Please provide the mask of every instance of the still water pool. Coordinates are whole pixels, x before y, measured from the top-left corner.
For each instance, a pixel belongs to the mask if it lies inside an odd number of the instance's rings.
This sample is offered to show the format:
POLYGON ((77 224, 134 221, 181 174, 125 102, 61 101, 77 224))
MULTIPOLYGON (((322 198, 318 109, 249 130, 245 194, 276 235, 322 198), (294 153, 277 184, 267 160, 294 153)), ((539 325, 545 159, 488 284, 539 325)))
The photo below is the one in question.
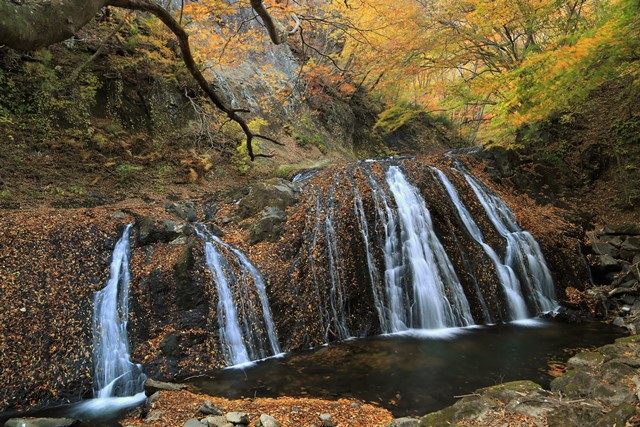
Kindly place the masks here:
POLYGON ((427 332, 413 331, 401 334, 354 340, 265 360, 248 367, 227 369, 190 380, 190 384, 204 393, 231 398, 250 397, 302 396, 328 398, 349 397, 379 404, 387 408, 397 416, 424 414, 448 406, 456 400, 455 396, 467 394, 479 388, 502 382, 529 379, 547 388, 552 378, 548 373, 549 360, 564 361, 580 349, 604 345, 621 336, 620 330, 600 323, 566 324, 548 320, 535 320, 521 323, 427 332))

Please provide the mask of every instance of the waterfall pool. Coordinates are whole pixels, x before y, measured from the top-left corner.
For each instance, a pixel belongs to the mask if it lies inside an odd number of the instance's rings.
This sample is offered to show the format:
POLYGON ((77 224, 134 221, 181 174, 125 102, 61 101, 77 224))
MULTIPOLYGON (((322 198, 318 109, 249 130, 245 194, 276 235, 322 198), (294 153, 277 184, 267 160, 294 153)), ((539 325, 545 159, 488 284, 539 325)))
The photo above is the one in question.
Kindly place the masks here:
POLYGON ((189 383, 203 393, 230 398, 253 397, 299 396, 329 398, 348 397, 378 404, 390 410, 395 416, 420 415, 446 407, 454 402, 458 396, 470 393, 479 388, 509 381, 529 379, 547 388, 553 377, 547 373, 549 361, 565 361, 580 349, 604 345, 621 336, 620 330, 600 323, 567 324, 549 320, 537 320, 512 324, 428 331, 411 330, 397 334, 361 339, 354 339, 316 349, 290 354, 280 358, 271 358, 242 369, 227 369, 215 372, 208 376, 191 379, 189 383))

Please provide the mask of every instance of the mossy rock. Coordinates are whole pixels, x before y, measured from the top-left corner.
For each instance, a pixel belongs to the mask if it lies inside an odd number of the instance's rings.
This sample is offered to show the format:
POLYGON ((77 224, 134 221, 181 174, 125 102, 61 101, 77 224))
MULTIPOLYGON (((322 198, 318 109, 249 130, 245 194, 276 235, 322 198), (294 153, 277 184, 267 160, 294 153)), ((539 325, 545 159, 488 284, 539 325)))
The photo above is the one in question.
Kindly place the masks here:
POLYGON ((640 343, 640 335, 638 334, 634 334, 636 335, 631 335, 626 337, 615 339, 615 343, 621 344, 625 344, 640 343))
POLYGON ((461 399, 453 405, 436 412, 428 414, 420 420, 419 427, 426 427, 455 426, 459 422, 466 419, 474 419, 479 418, 489 411, 498 409, 500 405, 499 401, 483 396, 474 396, 461 399))
POLYGON ((536 383, 528 380, 522 380, 518 381, 514 381, 483 388, 476 391, 484 396, 505 402, 519 395, 532 393, 542 389, 542 387, 536 383))
POLYGON ((601 353, 597 351, 586 351, 577 354, 568 361, 568 367, 573 368, 578 368, 583 367, 590 368, 594 368, 603 364, 606 360, 606 356, 601 353))
POLYGON ((568 371, 563 375, 555 379, 551 383, 551 391, 560 391, 566 396, 572 398, 581 398, 589 396, 594 387, 599 384, 598 378, 579 369, 574 369, 568 371))

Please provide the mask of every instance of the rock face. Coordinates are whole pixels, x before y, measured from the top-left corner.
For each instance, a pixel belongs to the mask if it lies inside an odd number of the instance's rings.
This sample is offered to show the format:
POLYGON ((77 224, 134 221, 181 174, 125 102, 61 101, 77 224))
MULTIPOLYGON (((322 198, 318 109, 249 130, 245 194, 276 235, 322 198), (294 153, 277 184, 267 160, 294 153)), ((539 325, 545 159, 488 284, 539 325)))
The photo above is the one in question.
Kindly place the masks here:
POLYGON ((419 426, 434 427, 464 424, 496 426, 501 425, 547 425, 551 427, 577 426, 614 426, 633 425, 640 420, 640 415, 637 411, 640 376, 638 369, 640 365, 640 336, 633 336, 619 339, 614 343, 593 351, 580 353, 568 361, 568 372, 551 382, 551 392, 530 381, 517 381, 481 389, 444 409, 427 415, 420 420, 419 426))
POLYGON ((590 246, 590 252, 587 256, 590 262, 596 287, 588 291, 594 300, 599 301, 604 315, 612 319, 614 324, 625 327, 634 334, 640 331, 640 301, 638 297, 640 293, 640 225, 634 224, 609 224, 599 231, 592 231, 587 233, 590 246))
POLYGON ((283 210, 297 202, 299 198, 300 189, 297 185, 289 181, 279 178, 273 178, 257 185, 251 188, 250 193, 241 199, 238 204, 237 214, 239 218, 244 219, 257 214, 269 207, 276 208, 283 210))

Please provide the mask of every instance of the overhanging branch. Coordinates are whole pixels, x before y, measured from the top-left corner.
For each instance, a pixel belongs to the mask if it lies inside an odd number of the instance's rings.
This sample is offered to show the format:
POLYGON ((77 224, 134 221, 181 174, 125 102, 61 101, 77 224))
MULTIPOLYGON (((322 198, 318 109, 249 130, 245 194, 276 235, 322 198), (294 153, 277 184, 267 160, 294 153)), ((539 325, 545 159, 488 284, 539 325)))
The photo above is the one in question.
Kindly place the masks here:
POLYGON ((148 0, 107 0, 107 5, 133 10, 151 13, 161 20, 174 34, 178 40, 183 60, 187 68, 200 87, 215 106, 226 114, 229 119, 237 123, 241 128, 246 137, 247 149, 247 153, 252 161, 257 157, 265 157, 267 156, 254 153, 252 142, 254 138, 259 137, 277 143, 274 139, 264 137, 253 133, 246 122, 239 114, 248 112, 248 110, 234 108, 227 106, 222 97, 206 79, 197 66, 193 57, 188 39, 188 35, 184 29, 165 8, 148 0))

